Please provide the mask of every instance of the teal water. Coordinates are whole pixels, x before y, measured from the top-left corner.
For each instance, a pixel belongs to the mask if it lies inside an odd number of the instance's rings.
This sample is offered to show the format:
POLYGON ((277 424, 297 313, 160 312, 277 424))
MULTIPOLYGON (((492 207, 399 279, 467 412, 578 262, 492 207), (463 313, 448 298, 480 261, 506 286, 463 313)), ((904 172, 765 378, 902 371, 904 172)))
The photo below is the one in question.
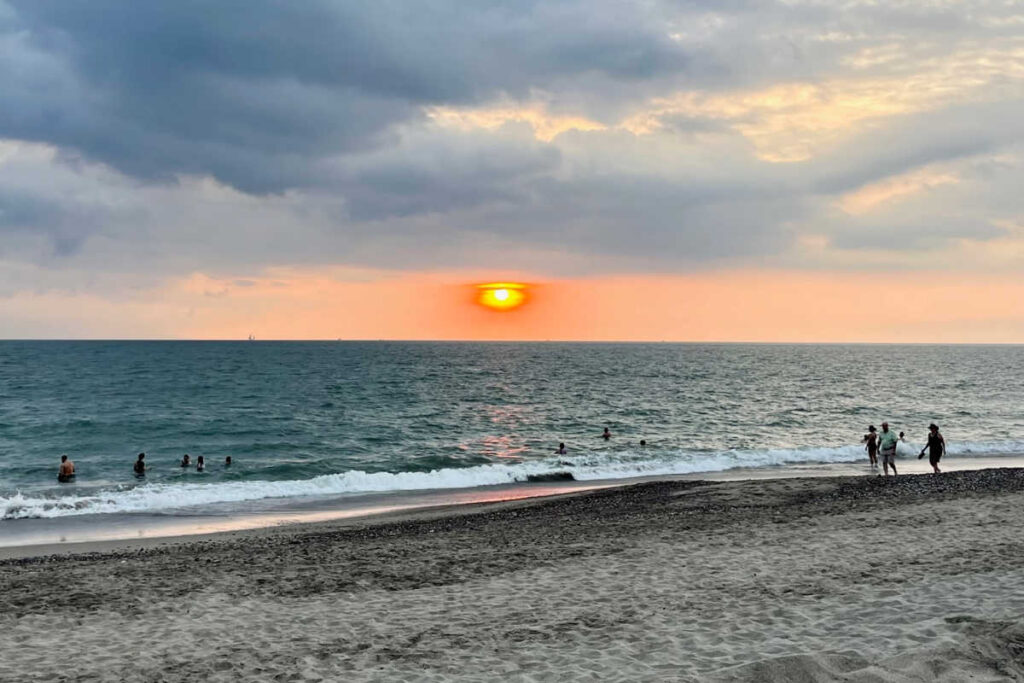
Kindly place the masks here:
POLYGON ((228 505, 266 498, 477 486, 526 480, 527 475, 569 470, 578 480, 696 472, 800 462, 850 462, 864 457, 860 439, 867 426, 885 419, 908 434, 907 453, 923 440, 927 423, 938 421, 954 454, 991 454, 1024 452, 1024 346, 917 346, 325 342, 58 342, 0 341, 0 513, 5 518, 168 510, 213 504, 228 505), (61 452, 69 454, 79 472, 74 484, 58 485, 55 478, 61 452), (181 454, 205 455, 207 472, 179 468, 181 454), (132 476, 131 463, 142 450, 150 467, 143 481, 132 476), (552 454, 559 441, 567 443, 568 456, 552 454), (606 443, 599 435, 606 425, 615 435, 606 443), (221 466, 226 454, 235 460, 231 469, 221 466))

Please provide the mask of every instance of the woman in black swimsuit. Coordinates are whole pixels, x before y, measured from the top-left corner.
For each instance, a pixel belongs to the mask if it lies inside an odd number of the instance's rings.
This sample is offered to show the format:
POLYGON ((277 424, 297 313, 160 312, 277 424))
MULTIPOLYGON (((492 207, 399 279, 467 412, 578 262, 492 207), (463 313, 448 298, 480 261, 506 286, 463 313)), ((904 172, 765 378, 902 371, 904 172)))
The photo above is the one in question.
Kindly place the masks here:
POLYGON ((929 433, 927 443, 919 455, 919 459, 923 458, 925 451, 929 451, 929 461, 933 469, 936 474, 941 473, 938 465, 941 458, 945 451, 945 443, 937 425, 933 423, 929 425, 929 433))
POLYGON ((877 466, 878 437, 877 436, 875 427, 872 425, 868 427, 869 433, 864 436, 864 440, 866 444, 866 449, 869 456, 871 466, 873 467, 877 466))

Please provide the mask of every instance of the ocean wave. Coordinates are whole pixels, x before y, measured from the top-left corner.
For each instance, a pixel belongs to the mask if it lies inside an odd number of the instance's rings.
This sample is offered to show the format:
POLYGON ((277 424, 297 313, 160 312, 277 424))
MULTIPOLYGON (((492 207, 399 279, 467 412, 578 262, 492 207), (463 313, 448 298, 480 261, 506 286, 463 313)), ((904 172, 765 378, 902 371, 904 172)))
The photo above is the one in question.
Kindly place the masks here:
MULTIPOLYGON (((459 489, 550 479, 553 473, 570 472, 575 480, 584 481, 717 472, 740 468, 758 468, 806 463, 847 463, 865 459, 864 446, 859 444, 834 447, 723 451, 711 453, 687 452, 662 453, 652 450, 623 451, 610 456, 607 452, 561 457, 509 465, 493 464, 438 469, 427 472, 367 472, 354 470, 297 480, 269 481, 261 480, 208 483, 154 483, 103 491, 89 495, 66 495, 55 497, 17 493, 0 497, 0 519, 49 518, 86 514, 155 512, 268 499, 400 491, 459 489)), ((992 455, 1024 452, 1024 442, 955 443, 949 447, 949 455, 992 455)), ((899 455, 916 456, 921 446, 900 443, 899 455)))

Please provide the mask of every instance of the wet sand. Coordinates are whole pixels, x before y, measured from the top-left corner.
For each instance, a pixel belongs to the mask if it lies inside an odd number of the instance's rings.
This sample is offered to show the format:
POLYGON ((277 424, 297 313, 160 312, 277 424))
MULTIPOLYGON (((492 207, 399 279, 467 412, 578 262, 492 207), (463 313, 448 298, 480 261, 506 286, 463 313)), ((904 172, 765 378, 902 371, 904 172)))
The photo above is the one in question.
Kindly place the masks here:
POLYGON ((996 469, 897 478, 849 477, 764 480, 745 482, 661 481, 540 500, 422 511, 416 513, 130 545, 83 545, 84 552, 0 561, 0 681, 452 680, 1001 681, 1024 679, 1024 469, 996 469))

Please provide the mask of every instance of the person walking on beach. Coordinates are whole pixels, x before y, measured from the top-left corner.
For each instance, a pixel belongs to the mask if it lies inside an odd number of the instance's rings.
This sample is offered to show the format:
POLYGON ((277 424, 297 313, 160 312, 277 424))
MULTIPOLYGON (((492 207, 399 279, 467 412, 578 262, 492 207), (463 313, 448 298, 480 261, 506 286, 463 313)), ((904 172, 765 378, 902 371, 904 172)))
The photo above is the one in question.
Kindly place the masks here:
POLYGON ((69 482, 75 477, 75 470, 74 463, 67 458, 69 457, 65 454, 61 456, 61 463, 58 474, 58 482, 63 483, 69 482))
POLYGON ((144 464, 145 453, 139 453, 137 460, 134 464, 133 468, 134 472, 137 477, 141 477, 145 476, 146 465, 144 464))
POLYGON ((929 460, 930 464, 933 468, 935 474, 941 473, 938 465, 941 458, 945 453, 946 448, 943 436, 941 434, 937 425, 933 423, 929 425, 929 433, 927 443, 919 455, 919 459, 923 458, 926 450, 929 451, 929 460))
POLYGON ((888 476, 888 470, 891 465, 893 472, 893 476, 897 475, 895 460, 898 438, 896 434, 890 430, 887 422, 882 422, 882 431, 879 437, 879 449, 881 453, 885 476, 888 476))
POLYGON ((874 425, 870 425, 868 429, 868 434, 864 435, 864 440, 869 457, 871 467, 877 467, 878 436, 874 425))

